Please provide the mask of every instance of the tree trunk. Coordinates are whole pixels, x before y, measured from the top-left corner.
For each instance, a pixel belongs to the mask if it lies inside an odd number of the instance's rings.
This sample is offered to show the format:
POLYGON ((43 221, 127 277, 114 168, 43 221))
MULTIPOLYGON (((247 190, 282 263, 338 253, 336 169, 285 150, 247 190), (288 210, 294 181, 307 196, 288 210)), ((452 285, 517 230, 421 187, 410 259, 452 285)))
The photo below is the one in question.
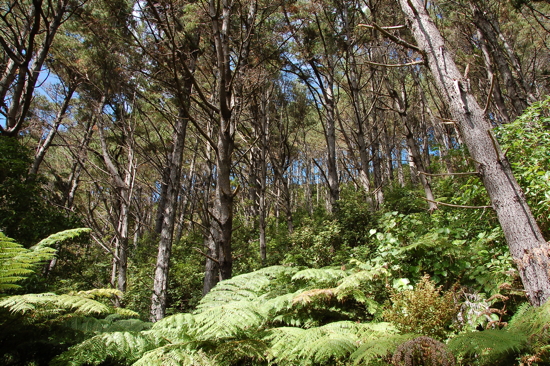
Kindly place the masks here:
POLYGON ((550 267, 549 248, 526 202, 524 194, 513 176, 508 162, 491 132, 491 125, 469 89, 468 80, 461 75, 439 31, 425 9, 423 0, 400 0, 401 7, 412 27, 413 34, 419 46, 424 52, 430 69, 442 94, 448 104, 453 118, 459 127, 460 131, 479 172, 497 215, 507 241, 512 256, 517 265, 528 299, 532 305, 539 306, 546 302, 550 294, 550 267))
POLYGON ((150 308, 151 321, 155 322, 163 318, 165 314, 167 303, 168 276, 169 272, 170 260, 172 246, 179 192, 180 192, 181 171, 183 156, 185 138, 187 129, 188 119, 183 111, 180 111, 180 116, 176 122, 173 143, 173 148, 170 157, 169 169, 170 173, 166 186, 166 201, 162 215, 163 220, 161 227, 156 265, 155 269, 151 309, 150 308))

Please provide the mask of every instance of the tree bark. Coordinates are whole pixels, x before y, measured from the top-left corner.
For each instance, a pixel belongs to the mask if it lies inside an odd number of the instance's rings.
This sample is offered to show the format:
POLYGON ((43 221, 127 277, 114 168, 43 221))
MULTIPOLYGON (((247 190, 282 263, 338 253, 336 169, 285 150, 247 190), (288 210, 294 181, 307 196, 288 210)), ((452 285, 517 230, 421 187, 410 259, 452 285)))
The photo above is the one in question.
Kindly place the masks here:
POLYGON ((401 7, 407 18, 419 47, 423 50, 429 66, 438 87, 448 104, 452 116, 458 126, 488 193, 502 228, 512 256, 518 268, 528 299, 533 306, 540 306, 550 297, 550 269, 549 246, 542 236, 541 232, 526 202, 524 194, 513 176, 508 162, 491 132, 491 125, 469 89, 468 80, 461 75, 439 31, 424 6, 424 0, 400 0, 401 7))

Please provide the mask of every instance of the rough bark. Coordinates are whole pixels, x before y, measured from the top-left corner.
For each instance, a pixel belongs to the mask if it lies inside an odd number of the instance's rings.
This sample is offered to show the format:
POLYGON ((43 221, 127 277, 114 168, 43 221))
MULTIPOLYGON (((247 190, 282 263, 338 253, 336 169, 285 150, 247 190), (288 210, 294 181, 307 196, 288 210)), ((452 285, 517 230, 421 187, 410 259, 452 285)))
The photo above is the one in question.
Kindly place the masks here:
POLYGON ((460 73, 439 31, 425 8, 423 0, 400 0, 401 7, 407 18, 415 39, 423 51, 438 88, 448 104, 452 117, 456 122, 484 184, 496 212, 513 258, 518 268, 528 298, 531 304, 539 307, 550 297, 550 267, 549 248, 526 202, 524 194, 513 176, 508 162, 491 132, 491 126, 486 116, 469 89, 468 82, 460 73))

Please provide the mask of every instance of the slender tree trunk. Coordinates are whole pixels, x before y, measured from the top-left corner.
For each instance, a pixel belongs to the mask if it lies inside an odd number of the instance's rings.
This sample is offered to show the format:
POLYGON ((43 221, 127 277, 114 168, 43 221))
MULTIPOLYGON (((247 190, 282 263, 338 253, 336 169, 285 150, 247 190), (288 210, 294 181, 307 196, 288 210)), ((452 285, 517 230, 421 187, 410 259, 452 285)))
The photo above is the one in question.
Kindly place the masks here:
POLYGON ((180 115, 176 122, 173 141, 173 148, 170 155, 169 166, 170 174, 166 186, 166 200, 162 217, 163 219, 161 227, 156 265, 155 269, 154 278, 152 300, 150 312, 151 320, 155 322, 163 318, 165 314, 167 302, 168 277, 170 265, 170 261, 178 200, 180 190, 181 172, 183 157, 184 145, 186 134, 188 119, 185 112, 180 111, 180 115))
POLYGON ((518 268, 528 299, 533 306, 543 305, 550 296, 550 267, 549 248, 526 202, 524 194, 512 174, 510 166, 491 131, 491 125, 485 115, 485 111, 480 107, 469 89, 468 82, 460 73, 439 31, 426 10, 423 0, 400 0, 401 7, 411 25, 414 36, 419 46, 424 52, 430 69, 442 94, 449 106, 453 118, 459 126, 461 133, 484 184, 498 217, 513 258, 518 268))
POLYGON ((60 125, 64 118, 69 106, 70 102, 78 84, 74 83, 75 84, 70 85, 59 111, 57 113, 53 124, 45 140, 40 143, 35 154, 33 164, 29 172, 29 176, 34 179, 45 156, 47 151, 51 145, 60 125))

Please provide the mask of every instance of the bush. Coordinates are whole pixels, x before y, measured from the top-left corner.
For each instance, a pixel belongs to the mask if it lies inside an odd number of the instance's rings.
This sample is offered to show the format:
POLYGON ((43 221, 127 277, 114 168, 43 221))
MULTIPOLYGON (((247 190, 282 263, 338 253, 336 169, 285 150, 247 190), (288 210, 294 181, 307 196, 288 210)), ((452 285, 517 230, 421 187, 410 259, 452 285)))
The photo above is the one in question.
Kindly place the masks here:
POLYGON ((398 329, 405 333, 415 333, 424 335, 439 339, 444 339, 447 333, 457 310, 457 305, 454 299, 454 294, 450 291, 441 293, 441 287, 436 288, 434 282, 430 280, 429 276, 425 275, 413 290, 407 290, 395 293, 391 297, 392 306, 385 311, 383 315, 386 320, 394 323, 398 329))

